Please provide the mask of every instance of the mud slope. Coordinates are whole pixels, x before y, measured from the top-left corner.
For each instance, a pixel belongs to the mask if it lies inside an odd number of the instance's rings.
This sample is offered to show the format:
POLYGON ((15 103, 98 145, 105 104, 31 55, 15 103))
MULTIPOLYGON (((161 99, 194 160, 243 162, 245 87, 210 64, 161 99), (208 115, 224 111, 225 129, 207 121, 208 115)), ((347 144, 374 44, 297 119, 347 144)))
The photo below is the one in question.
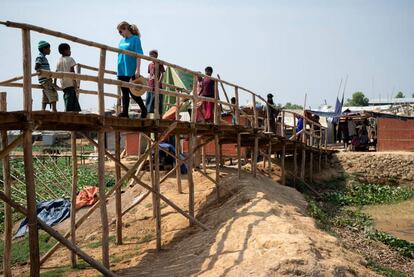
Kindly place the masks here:
MULTIPOLYGON (((293 189, 279 185, 266 177, 260 176, 256 179, 247 174, 243 175, 242 180, 238 180, 234 171, 230 170, 222 180, 222 186, 233 191, 233 195, 228 194, 219 207, 215 203, 215 193, 211 191, 204 199, 199 198, 199 218, 210 227, 210 231, 203 231, 197 228, 186 229, 175 233, 160 253, 148 252, 128 268, 118 270, 117 274, 124 276, 187 276, 191 275, 214 276, 375 276, 376 274, 364 266, 365 262, 361 257, 341 247, 336 238, 318 229, 315 225, 314 220, 306 215, 306 202, 300 193, 293 189)), ((166 216, 163 220, 163 229, 168 233, 169 226, 177 228, 176 217, 166 216)))

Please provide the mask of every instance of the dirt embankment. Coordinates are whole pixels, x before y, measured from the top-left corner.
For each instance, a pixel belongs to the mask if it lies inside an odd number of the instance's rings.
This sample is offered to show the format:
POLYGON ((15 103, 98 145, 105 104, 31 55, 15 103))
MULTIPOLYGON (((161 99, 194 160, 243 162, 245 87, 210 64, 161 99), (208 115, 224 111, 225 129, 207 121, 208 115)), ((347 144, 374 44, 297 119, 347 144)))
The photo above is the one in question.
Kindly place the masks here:
MULTIPOLYGON (((218 276, 376 276, 376 274, 366 267, 366 262, 362 257, 343 248, 336 238, 318 229, 313 219, 306 215, 307 204, 302 195, 294 189, 283 186, 261 175, 255 178, 245 172, 239 181, 234 169, 223 169, 221 183, 223 195, 222 201, 217 206, 214 185, 199 173, 195 173, 196 211, 199 219, 211 229, 204 231, 197 227, 188 227, 188 221, 169 207, 162 203, 162 217, 163 249, 160 253, 155 252, 154 226, 150 196, 143 203, 124 216, 124 245, 117 246, 111 239, 110 247, 111 269, 121 276, 188 276, 193 275, 218 276)), ((89 223, 81 228, 77 238, 81 248, 99 260, 101 256, 100 241, 99 210, 90 219, 89 223)), ((183 182, 184 194, 178 194, 174 178, 169 178, 161 187, 162 192, 169 198, 183 208, 188 210, 188 198, 186 181, 183 182)), ((69 251, 61 249, 45 265, 45 271, 69 265, 69 251)), ((94 276, 97 272, 91 269, 64 272, 66 276, 94 276)), ((116 235, 113 224, 109 236, 116 235)))
MULTIPOLYGON (((265 177, 260 176, 256 179, 246 174, 241 181, 232 173, 223 179, 221 185, 231 189, 234 194, 228 195, 228 199, 219 206, 215 204, 214 193, 206 195, 205 201, 200 202, 200 219, 211 228, 208 232, 197 229, 190 232, 185 230, 176 234, 172 238, 172 242, 165 244, 166 250, 158 254, 154 253, 148 253, 134 266, 117 273, 124 276, 138 276, 142 275, 161 276, 183 276, 194 275, 217 276, 289 276, 296 275, 319 276, 331 276, 376 275, 364 266, 365 262, 361 257, 343 249, 335 238, 317 229, 312 218, 306 216, 306 203, 301 194, 295 190, 278 184, 265 177)), ((176 223, 167 219, 163 221, 164 231, 169 231, 171 225, 175 227, 176 223)))
POLYGON ((335 154, 334 154, 330 160, 330 166, 346 173, 354 175, 362 181, 380 184, 394 184, 414 186, 414 154, 411 152, 372 152, 368 153, 364 152, 340 152, 335 154))

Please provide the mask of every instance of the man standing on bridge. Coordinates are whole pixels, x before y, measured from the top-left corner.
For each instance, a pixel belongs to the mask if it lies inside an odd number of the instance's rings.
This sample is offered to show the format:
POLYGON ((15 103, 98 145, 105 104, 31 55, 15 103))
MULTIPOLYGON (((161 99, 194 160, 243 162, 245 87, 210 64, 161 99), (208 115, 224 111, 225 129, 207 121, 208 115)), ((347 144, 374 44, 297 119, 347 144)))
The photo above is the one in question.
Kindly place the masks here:
POLYGON ((273 94, 269 93, 267 96, 267 106, 268 112, 267 116, 269 117, 269 126, 268 131, 274 133, 276 133, 276 119, 280 111, 280 110, 276 108, 273 99, 273 94))

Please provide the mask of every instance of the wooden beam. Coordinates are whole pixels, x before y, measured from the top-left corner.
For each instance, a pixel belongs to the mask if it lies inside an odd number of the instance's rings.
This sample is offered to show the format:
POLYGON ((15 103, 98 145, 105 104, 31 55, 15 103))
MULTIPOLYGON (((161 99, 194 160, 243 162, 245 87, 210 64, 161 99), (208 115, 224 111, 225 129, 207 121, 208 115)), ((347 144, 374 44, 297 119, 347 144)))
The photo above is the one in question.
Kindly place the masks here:
MULTIPOLYGON (((194 152, 195 142, 196 138, 193 132, 192 132, 189 137, 188 152, 189 157, 188 164, 188 185, 189 197, 188 201, 189 211, 189 215, 194 218, 194 185, 193 176, 194 156, 194 152)), ((194 222, 190 221, 190 226, 192 226, 194 222)))
MULTIPOLYGON (((183 193, 182 191, 181 172, 181 166, 180 168, 181 162, 180 164, 181 143, 180 139, 181 139, 179 134, 178 134, 176 135, 175 136, 175 142, 176 156, 175 160, 176 162, 176 177, 177 187, 178 193, 182 194, 183 193)), ((179 120, 180 115, 179 113, 180 101, 180 100, 177 96, 176 101, 176 107, 177 105, 176 114, 176 120, 179 120)))
POLYGON ((305 147, 306 146, 302 145, 302 150, 301 161, 301 165, 300 178, 303 182, 305 179, 305 174, 306 158, 306 152, 305 147))
POLYGON ((309 171, 309 180, 312 184, 313 180, 313 168, 314 170, 313 165, 313 152, 314 151, 310 150, 310 156, 309 171))
POLYGON ((272 162, 271 158, 272 152, 272 143, 271 139, 269 139, 268 146, 268 156, 267 154, 268 162, 268 173, 270 178, 272 178, 272 162))
POLYGON ((298 154, 297 147, 297 143, 294 144, 293 162, 293 182, 296 187, 296 184, 298 173, 297 158, 298 154))
MULTIPOLYGON (((94 268, 106 276, 110 276, 115 277, 116 275, 101 264, 89 256, 83 251, 78 247, 72 243, 59 233, 40 219, 36 217, 37 224, 46 232, 60 243, 67 247, 70 250, 74 252, 86 262, 94 268)), ((21 206, 8 197, 2 192, 0 190, 0 197, 2 200, 27 217, 29 214, 27 209, 21 206)))
POLYGON ((217 133, 215 136, 215 173, 216 189, 216 193, 217 203, 219 203, 220 199, 220 189, 219 185, 220 171, 220 157, 219 153, 220 149, 219 140, 219 136, 217 133))
POLYGON ((37 220, 36 197, 34 176, 33 167, 32 138, 32 134, 31 130, 25 130, 24 133, 24 162, 26 190, 27 208, 28 212, 27 215, 29 231, 29 238, 30 276, 40 276, 40 265, 39 261, 40 257, 39 250, 39 242, 37 220))
POLYGON ((239 131, 237 134, 237 151, 238 167, 238 177, 240 180, 241 176, 241 135, 239 131))
POLYGON ((281 163, 281 181, 282 185, 286 185, 286 172, 285 163, 286 149, 286 145, 284 142, 282 146, 281 163))
POLYGON ((104 78, 106 62, 106 50, 101 48, 100 53, 99 68, 97 81, 98 83, 98 103, 99 115, 103 117, 103 121, 104 120, 105 114, 105 109, 104 88, 104 78))
MULTIPOLYGON (((76 132, 72 131, 71 134, 71 143, 72 165, 72 180, 71 201, 70 220, 71 238, 71 242, 76 246, 76 203, 78 175, 77 155, 76 138, 76 132)), ((76 268, 77 264, 76 253, 71 251, 71 262, 72 268, 76 268)))
POLYGON ((259 152, 258 147, 258 143, 259 139, 257 135, 255 135, 254 142, 253 156, 252 165, 252 172, 254 177, 256 177, 257 172, 257 168, 258 152, 259 152))
MULTIPOLYGON (((3 261, 3 273, 5 277, 12 277, 11 267, 12 233, 13 224, 12 217, 12 210, 10 204, 5 204, 4 209, 4 238, 3 261)), ((3 180, 3 184, 4 194, 9 198, 11 198, 11 184, 10 167, 10 163, 9 156, 6 154, 2 160, 3 180)), ((0 92, 0 112, 7 112, 7 97, 6 92, 0 92)), ((7 130, 1 130, 2 145, 2 149, 5 149, 8 144, 7 130)))
MULTIPOLYGON (((220 84, 226 99, 228 103, 231 103, 228 96, 223 83, 221 81, 220 84)), ((221 80, 220 76, 221 75, 217 74, 217 78, 220 80, 221 80)))
MULTIPOLYGON (((121 245, 123 244, 122 237, 122 210, 121 187, 120 187, 116 189, 115 193, 115 197, 116 219, 116 243, 117 245, 121 245)), ((121 151, 120 147, 121 139, 120 133, 119 131, 115 131, 114 136, 115 134, 115 157, 119 160, 121 160, 121 151)), ((121 178, 121 169, 119 165, 115 163, 115 181, 118 182, 121 178)))
MULTIPOLYGON (((23 110, 28 112, 28 120, 32 119, 31 118, 32 104, 32 92, 31 85, 32 87, 31 76, 31 70, 32 66, 31 57, 31 52, 30 31, 27 29, 22 29, 23 57, 23 110)), ((30 215, 30 210, 29 213, 30 215)))
POLYGON ((105 191, 106 187, 105 180, 105 131, 98 131, 98 171, 99 189, 100 209, 101 220, 102 228, 102 262, 105 267, 109 269, 110 268, 109 253, 109 234, 108 219, 106 203, 106 196, 105 191))
POLYGON ((160 198, 159 196, 160 192, 160 180, 159 165, 160 167, 159 160, 159 145, 158 134, 154 133, 155 137, 155 141, 154 162, 155 167, 154 172, 154 177, 155 179, 153 183, 154 185, 155 197, 154 201, 155 200, 153 204, 155 208, 155 219, 156 239, 156 247, 158 251, 161 250, 162 241, 161 238, 161 219, 160 198))

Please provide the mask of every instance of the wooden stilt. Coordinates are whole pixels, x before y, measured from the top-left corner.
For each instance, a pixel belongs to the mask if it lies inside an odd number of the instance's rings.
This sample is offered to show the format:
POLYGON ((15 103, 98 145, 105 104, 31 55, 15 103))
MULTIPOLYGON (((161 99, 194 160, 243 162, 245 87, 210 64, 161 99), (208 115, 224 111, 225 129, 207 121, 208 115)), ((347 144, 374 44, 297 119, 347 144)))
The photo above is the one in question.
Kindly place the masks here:
POLYGON ((109 257, 109 233, 107 212, 106 201, 103 199, 106 199, 105 192, 106 185, 105 184, 105 133, 101 129, 98 133, 98 170, 99 188, 100 208, 101 219, 102 229, 102 262, 105 267, 109 269, 110 268, 109 257))
MULTIPOLYGON (((194 156, 195 138, 196 140, 194 133, 191 133, 189 139, 189 146, 188 154, 189 152, 188 169, 188 181, 189 201, 189 205, 188 203, 189 209, 189 215, 194 218, 194 191, 193 170, 193 162, 194 156)), ((191 225, 192 227, 193 223, 190 219, 190 227, 191 225)))
MULTIPOLYGON (((25 130, 23 139, 25 174, 26 188, 27 210, 27 215, 29 231, 30 267, 30 276, 37 277, 40 273, 38 232, 37 221, 36 200, 35 185, 33 171, 32 134, 32 130, 25 130)), ((30 32, 28 29, 22 29, 23 55, 23 94, 24 92, 23 103, 24 109, 27 113, 29 121, 32 117, 32 94, 31 85, 32 87, 31 78, 31 55, 30 32)))
POLYGON ((286 173, 285 162, 286 150, 286 146, 284 142, 282 147, 281 162, 281 181, 282 185, 285 185, 286 183, 286 173))
POLYGON ((33 171, 33 167, 32 160, 33 162, 32 145, 32 134, 31 130, 24 130, 24 159, 25 173, 26 191, 27 205, 28 215, 27 215, 29 231, 29 238, 30 260, 30 276, 40 276, 39 249, 38 234, 37 219, 36 200, 35 185, 33 171))
POLYGON ((293 161, 293 171, 294 169, 293 176, 293 182, 296 187, 296 181, 298 174, 297 157, 297 145, 295 142, 294 146, 293 161))
POLYGON ((306 151, 304 146, 301 146, 304 148, 302 148, 301 165, 300 179, 303 181, 305 180, 305 174, 306 158, 306 151))
MULTIPOLYGON (((3 273, 5 277, 11 277, 11 264, 12 230, 13 226, 12 217, 12 210, 10 205, 5 204, 4 209, 4 239, 3 262, 3 273)), ((4 193, 7 197, 11 198, 11 186, 10 167, 9 156, 6 154, 2 160, 3 174, 4 193)), ((0 112, 7 112, 7 105, 6 92, 0 92, 0 112)), ((2 149, 5 149, 8 144, 7 130, 1 130, 2 145, 2 149)))
POLYGON ((155 207, 155 219, 156 225, 155 223, 156 235, 156 247, 158 251, 161 250, 161 220, 160 199, 159 195, 160 193, 160 182, 159 165, 160 167, 159 160, 159 146, 158 133, 154 133, 155 139, 154 163, 155 168, 154 169, 154 190, 158 193, 156 194, 155 195, 155 202, 153 202, 153 206, 155 207))
MULTIPOLYGON (((123 241, 122 240, 122 210, 121 191, 121 187, 120 187, 116 189, 115 193, 115 197, 116 219, 116 244, 118 245, 122 245, 123 241)), ((114 135, 115 135, 115 157, 120 160, 121 160, 120 156, 121 152, 120 145, 121 140, 120 133, 119 131, 116 131, 114 135)), ((119 165, 115 163, 115 181, 118 182, 121 178, 121 169, 119 165)))
POLYGON ((219 183, 220 161, 220 157, 219 153, 220 149, 219 140, 219 136, 217 133, 215 136, 215 164, 216 162, 215 171, 216 190, 216 196, 218 204, 220 200, 220 192, 219 183))
POLYGON ((202 164, 204 173, 207 173, 207 169, 206 156, 205 146, 202 146, 201 148, 202 164))
MULTIPOLYGON (((178 159, 176 158, 176 166, 177 164, 176 171, 176 178, 178 190, 178 193, 184 193, 182 192, 181 173, 181 169, 180 165, 181 163, 180 159, 178 159)), ((179 157, 181 150, 180 135, 176 135, 175 138, 176 157, 180 158, 179 157)))
MULTIPOLYGON (((154 162, 153 157, 151 152, 150 155, 149 161, 150 173, 150 178, 151 186, 155 191, 155 185, 154 166, 154 162)), ((157 214, 156 207, 156 197, 155 193, 152 193, 152 201, 153 219, 156 219, 157 214)), ((155 144, 148 136, 147 145, 148 149, 150 149, 154 148, 155 150, 155 144)))
POLYGON ((319 149, 318 152, 318 172, 320 173, 322 170, 322 150, 319 149))
POLYGON ((310 156, 309 171, 309 178, 311 184, 313 181, 313 154, 314 154, 312 150, 310 150, 310 156))
POLYGON ((269 139, 268 152, 268 173, 270 178, 272 178, 272 162, 271 158, 272 152, 272 143, 271 139, 269 139))
POLYGON ((252 168, 253 176, 256 177, 257 172, 257 168, 258 152, 258 142, 259 140, 257 135, 256 134, 254 141, 254 148, 253 153, 252 168))
MULTIPOLYGON (((71 142, 72 164, 72 180, 71 203, 70 221, 71 233, 71 241, 75 246, 76 244, 76 198, 77 194, 78 172, 77 155, 76 138, 76 132, 72 131, 71 134, 71 142)), ((75 252, 71 252, 71 262, 72 268, 76 268, 77 264, 77 258, 75 252)))
POLYGON ((237 151, 238 167, 238 177, 240 180, 241 176, 241 135, 239 131, 237 134, 237 151))

